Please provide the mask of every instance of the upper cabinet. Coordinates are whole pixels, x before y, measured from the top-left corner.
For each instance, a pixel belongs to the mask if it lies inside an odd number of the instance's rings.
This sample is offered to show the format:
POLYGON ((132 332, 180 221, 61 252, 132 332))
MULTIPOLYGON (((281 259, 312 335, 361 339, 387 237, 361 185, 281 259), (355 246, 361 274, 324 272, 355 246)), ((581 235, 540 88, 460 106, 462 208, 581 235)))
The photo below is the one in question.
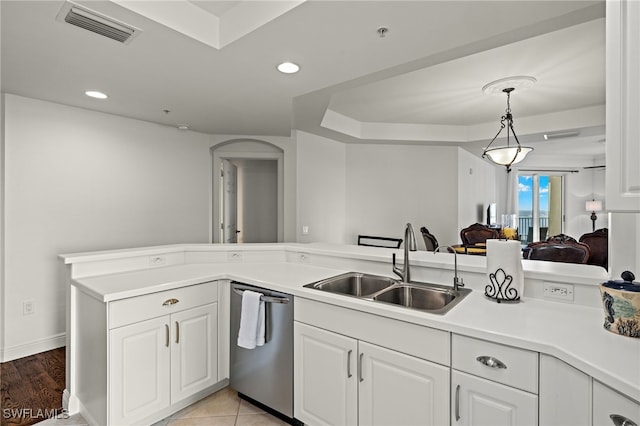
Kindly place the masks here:
POLYGON ((610 211, 640 212, 640 54, 640 2, 633 0, 607 1, 606 20, 606 144, 606 176, 607 208, 610 211))

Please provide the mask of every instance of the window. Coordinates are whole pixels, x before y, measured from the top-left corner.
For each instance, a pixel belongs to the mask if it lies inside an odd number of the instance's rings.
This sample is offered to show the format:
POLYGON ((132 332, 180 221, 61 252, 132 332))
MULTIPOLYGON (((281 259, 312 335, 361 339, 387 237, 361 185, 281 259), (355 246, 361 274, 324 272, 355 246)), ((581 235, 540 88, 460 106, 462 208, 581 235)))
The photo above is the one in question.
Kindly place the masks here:
POLYGON ((528 243, 534 241, 542 241, 551 236, 563 233, 563 204, 564 192, 563 188, 564 182, 562 175, 524 173, 518 175, 518 197, 519 231, 522 243, 528 243))

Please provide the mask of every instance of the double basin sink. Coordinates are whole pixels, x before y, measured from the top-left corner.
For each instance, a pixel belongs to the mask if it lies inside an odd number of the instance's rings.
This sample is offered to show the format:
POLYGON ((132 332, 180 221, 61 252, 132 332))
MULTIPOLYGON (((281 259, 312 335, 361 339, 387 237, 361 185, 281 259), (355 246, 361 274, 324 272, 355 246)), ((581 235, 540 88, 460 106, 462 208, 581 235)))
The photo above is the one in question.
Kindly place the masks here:
POLYGON ((340 294, 383 303, 391 304, 408 308, 425 311, 436 314, 444 314, 450 310, 466 296, 472 290, 461 288, 455 290, 451 287, 434 284, 422 283, 405 283, 388 277, 356 272, 350 272, 303 286, 335 294, 340 294))

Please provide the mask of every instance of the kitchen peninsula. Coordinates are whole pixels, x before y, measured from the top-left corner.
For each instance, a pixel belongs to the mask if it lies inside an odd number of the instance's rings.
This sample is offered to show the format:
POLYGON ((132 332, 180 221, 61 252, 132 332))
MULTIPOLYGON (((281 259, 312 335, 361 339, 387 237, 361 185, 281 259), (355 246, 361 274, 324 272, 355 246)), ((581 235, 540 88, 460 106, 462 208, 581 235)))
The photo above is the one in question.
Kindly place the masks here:
MULTIPOLYGON (((116 371, 123 366, 112 359, 118 331, 166 315, 179 315, 169 309, 148 307, 149 296, 159 302, 177 291, 184 295, 182 310, 211 306, 205 315, 212 342, 208 350, 216 369, 190 396, 167 400, 133 420, 152 422, 228 384, 229 358, 229 283, 233 280, 291 294, 296 297, 295 322, 326 333, 332 330, 371 343, 415 357, 429 360, 444 372, 446 407, 455 397, 454 381, 449 387, 449 371, 453 380, 459 375, 477 379, 457 357, 469 347, 484 347, 515 352, 512 365, 519 367, 519 358, 528 359, 522 368, 530 384, 511 383, 510 378, 484 377, 484 382, 523 393, 534 402, 535 410, 524 423, 546 424, 551 421, 561 424, 564 415, 577 415, 589 424, 601 424, 600 417, 609 406, 601 406, 601 393, 618 398, 634 410, 640 410, 640 340, 616 335, 603 329, 603 315, 598 284, 608 279, 605 269, 593 266, 524 261, 525 287, 523 300, 518 303, 497 303, 484 297, 485 257, 465 256, 459 260, 459 274, 473 291, 445 316, 304 288, 306 284, 351 271, 391 276, 391 255, 397 250, 355 246, 319 244, 178 245, 61 255, 61 277, 69 283, 67 327, 67 387, 64 398, 70 413, 79 412, 89 421, 102 424, 127 423, 134 418, 118 417, 115 398, 109 391, 124 373, 116 371), (553 300, 544 290, 550 286, 566 288, 571 297, 564 301, 553 300), (443 346, 433 354, 426 339, 433 334, 443 346), (377 321, 384 325, 374 333, 357 324, 377 321), (573 405, 557 409, 569 396, 573 399, 573 405), (563 377, 581 377, 575 383, 563 377), (389 323, 393 332, 384 329, 389 323)), ((446 253, 416 252, 411 254, 413 280, 450 285, 453 277, 453 255, 446 253)), ((296 417, 309 422, 298 401, 306 397, 298 386, 295 391, 296 417)), ((452 404, 440 417, 455 425, 458 414, 452 404)), ((302 360, 296 359, 296 382, 299 378, 302 360)), ((159 325, 160 340, 164 343, 164 327, 159 325)))

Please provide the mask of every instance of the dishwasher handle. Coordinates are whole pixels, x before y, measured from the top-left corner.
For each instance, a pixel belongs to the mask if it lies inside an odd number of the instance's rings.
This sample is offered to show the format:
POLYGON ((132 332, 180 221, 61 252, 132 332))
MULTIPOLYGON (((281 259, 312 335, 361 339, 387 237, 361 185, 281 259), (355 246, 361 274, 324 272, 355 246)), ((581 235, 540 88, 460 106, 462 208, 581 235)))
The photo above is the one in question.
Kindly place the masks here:
MULTIPOLYGON (((260 300, 265 302, 266 303, 273 303, 288 304, 290 301, 290 299, 286 297, 268 296, 263 294, 260 298, 260 300)), ((237 294, 242 296, 242 295, 244 291, 237 288, 233 288, 233 291, 237 294)))

